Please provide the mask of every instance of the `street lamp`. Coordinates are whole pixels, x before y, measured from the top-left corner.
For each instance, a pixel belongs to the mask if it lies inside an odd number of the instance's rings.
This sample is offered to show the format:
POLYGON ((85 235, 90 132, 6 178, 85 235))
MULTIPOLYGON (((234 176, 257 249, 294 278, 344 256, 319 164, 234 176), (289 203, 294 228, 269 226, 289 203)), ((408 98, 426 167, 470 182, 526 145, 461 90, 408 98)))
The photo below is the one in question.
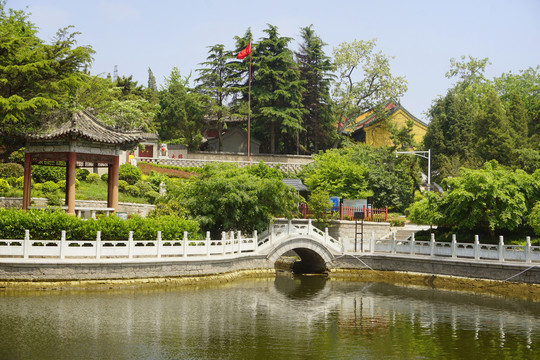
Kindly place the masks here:
POLYGON ((421 157, 428 160, 428 175, 427 173, 428 179, 428 191, 431 190, 431 180, 430 182, 431 176, 431 153, 429 148, 427 151, 406 151, 400 152, 396 151, 396 159, 398 156, 398 154, 413 154, 413 155, 421 157))

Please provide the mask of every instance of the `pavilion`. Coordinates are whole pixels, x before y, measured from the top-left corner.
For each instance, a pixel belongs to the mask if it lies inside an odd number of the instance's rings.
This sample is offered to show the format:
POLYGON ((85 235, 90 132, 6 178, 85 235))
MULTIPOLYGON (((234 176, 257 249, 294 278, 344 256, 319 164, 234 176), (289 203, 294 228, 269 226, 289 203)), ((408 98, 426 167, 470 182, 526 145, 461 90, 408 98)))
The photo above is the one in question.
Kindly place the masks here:
POLYGON ((23 203, 23 209, 27 210, 30 206, 31 198, 31 169, 33 164, 41 164, 66 167, 66 196, 67 214, 75 215, 75 180, 77 167, 108 167, 108 188, 107 207, 118 211, 118 180, 121 151, 134 148, 144 137, 141 132, 117 130, 102 123, 87 111, 78 111, 69 118, 56 118, 49 120, 38 132, 26 135, 26 146, 24 172, 23 203))

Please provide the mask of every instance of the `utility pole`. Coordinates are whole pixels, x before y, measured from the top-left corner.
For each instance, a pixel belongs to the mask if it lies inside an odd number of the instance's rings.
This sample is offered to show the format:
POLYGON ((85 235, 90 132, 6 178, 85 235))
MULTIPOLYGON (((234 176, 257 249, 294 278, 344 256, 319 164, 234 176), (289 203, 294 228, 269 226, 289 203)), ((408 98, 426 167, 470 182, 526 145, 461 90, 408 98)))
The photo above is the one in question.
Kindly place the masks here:
POLYGON ((400 154, 410 154, 421 157, 428 160, 428 171, 427 175, 428 179, 428 191, 432 190, 431 189, 431 153, 429 148, 427 151, 402 151, 404 152, 395 151, 396 157, 397 158, 399 153, 400 154))

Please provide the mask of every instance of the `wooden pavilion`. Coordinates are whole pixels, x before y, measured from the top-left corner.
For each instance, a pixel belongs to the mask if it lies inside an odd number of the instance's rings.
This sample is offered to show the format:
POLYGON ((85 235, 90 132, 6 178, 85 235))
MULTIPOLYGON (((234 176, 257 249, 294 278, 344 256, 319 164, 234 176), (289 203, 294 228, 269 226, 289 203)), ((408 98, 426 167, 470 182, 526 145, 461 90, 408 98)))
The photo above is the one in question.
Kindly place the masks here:
POLYGON ((27 210, 30 206, 31 198, 31 169, 33 164, 42 164, 66 167, 66 202, 68 214, 75 215, 75 180, 77 167, 108 167, 108 188, 107 207, 118 211, 118 183, 120 156, 120 151, 133 149, 143 138, 143 133, 117 130, 102 123, 87 111, 78 111, 69 118, 51 120, 37 132, 26 136, 26 147, 24 171, 23 204, 23 209, 27 210))

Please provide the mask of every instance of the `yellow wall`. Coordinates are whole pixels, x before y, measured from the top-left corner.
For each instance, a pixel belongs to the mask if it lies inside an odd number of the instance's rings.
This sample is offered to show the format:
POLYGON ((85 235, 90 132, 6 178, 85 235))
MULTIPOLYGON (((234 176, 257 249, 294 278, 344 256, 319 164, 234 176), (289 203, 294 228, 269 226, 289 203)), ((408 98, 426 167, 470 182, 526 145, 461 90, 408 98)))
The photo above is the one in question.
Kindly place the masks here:
POLYGON ((388 123, 391 122, 399 127, 403 127, 406 126, 406 120, 413 119, 413 132, 415 140, 419 144, 422 140, 427 130, 426 126, 416 121, 401 109, 399 109, 386 120, 371 126, 364 128, 366 135, 366 144, 374 146, 379 146, 392 145, 390 138, 390 134, 388 130, 388 123))

